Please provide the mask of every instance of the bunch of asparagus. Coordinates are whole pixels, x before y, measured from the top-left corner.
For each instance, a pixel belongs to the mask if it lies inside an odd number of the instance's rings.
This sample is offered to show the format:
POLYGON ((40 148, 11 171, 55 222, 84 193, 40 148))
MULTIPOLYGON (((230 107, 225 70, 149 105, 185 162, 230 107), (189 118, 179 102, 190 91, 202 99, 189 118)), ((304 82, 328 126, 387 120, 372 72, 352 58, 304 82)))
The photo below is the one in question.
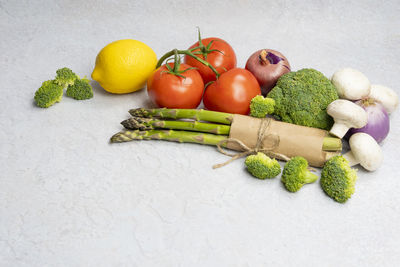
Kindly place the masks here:
MULTIPOLYGON (((164 108, 154 109, 137 108, 129 110, 132 117, 120 123, 127 129, 112 136, 111 143, 125 142, 135 140, 161 140, 174 141, 184 143, 195 143, 209 145, 216 145, 227 139, 230 131, 230 126, 233 119, 233 114, 211 111, 200 109, 168 109, 164 108)), ((325 137, 323 143, 323 151, 341 151, 342 145, 340 138, 330 137, 325 137)), ((223 142, 221 146, 225 147, 227 142, 223 142)))

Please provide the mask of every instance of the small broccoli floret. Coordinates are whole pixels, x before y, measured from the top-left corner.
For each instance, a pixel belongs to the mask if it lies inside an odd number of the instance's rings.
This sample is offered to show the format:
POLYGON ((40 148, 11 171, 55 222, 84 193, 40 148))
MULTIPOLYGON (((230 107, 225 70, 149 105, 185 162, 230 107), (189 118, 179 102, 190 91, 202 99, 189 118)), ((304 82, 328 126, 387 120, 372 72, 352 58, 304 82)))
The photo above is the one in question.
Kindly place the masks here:
POLYGON ((73 85, 75 81, 76 80, 80 78, 70 69, 65 67, 64 68, 58 69, 56 72, 57 76, 56 74, 55 82, 64 88, 65 88, 70 85, 73 85))
POLYGON ((296 72, 290 72, 285 74, 280 77, 275 87, 269 92, 268 97, 275 99, 275 105, 274 114, 280 117, 282 121, 295 124, 329 130, 333 124, 333 119, 327 114, 326 109, 329 104, 338 98, 337 91, 329 79, 324 76, 321 72, 313 69, 303 69, 296 72))
POLYGON ((66 95, 73 98, 77 100, 82 100, 89 99, 93 97, 93 91, 91 85, 89 84, 89 80, 85 79, 76 79, 73 85, 69 85, 66 91, 66 95))
POLYGON ((246 158, 245 163, 246 166, 248 171, 255 177, 260 179, 273 178, 280 174, 281 170, 281 166, 280 165, 276 159, 272 159, 263 153, 259 152, 255 155, 251 155, 246 158))
POLYGON ((35 93, 34 99, 37 105, 38 106, 42 108, 47 108, 51 106, 57 102, 60 102, 62 98, 63 92, 63 87, 57 84, 56 84, 54 80, 50 80, 43 82, 42 85, 35 93))
POLYGON ((347 159, 342 156, 335 156, 330 159, 325 163, 321 173, 321 178, 320 180, 321 186, 325 193, 339 203, 343 203, 347 201, 355 191, 355 183, 357 179, 357 170, 350 167, 347 159))
POLYGON ((306 159, 299 156, 294 157, 285 164, 282 174, 281 179, 287 190, 291 192, 296 192, 301 189, 304 184, 311 183, 315 182, 318 178, 318 176, 308 170, 308 163, 306 159))
POLYGON ((250 115, 254 117, 263 118, 267 115, 272 113, 274 112, 275 100, 271 98, 265 98, 261 95, 259 95, 254 97, 251 101, 250 106, 250 115))

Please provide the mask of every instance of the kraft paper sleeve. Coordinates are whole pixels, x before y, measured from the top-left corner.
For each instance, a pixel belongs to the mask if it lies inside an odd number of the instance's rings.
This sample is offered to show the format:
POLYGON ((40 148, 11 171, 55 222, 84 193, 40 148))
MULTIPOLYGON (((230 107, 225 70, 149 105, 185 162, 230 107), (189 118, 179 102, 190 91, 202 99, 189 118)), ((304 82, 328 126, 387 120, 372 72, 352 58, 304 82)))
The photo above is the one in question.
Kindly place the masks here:
MULTIPOLYGON (((306 158, 310 165, 316 167, 322 167, 329 158, 339 153, 326 152, 322 150, 323 142, 323 138, 327 135, 327 131, 315 128, 296 125, 275 120, 271 118, 264 118, 270 120, 266 127, 262 144, 264 148, 276 147, 270 151, 290 157, 299 156, 306 158)), ((255 148, 258 138, 258 131, 259 131, 262 119, 241 115, 234 114, 231 126, 229 137, 237 139, 241 141, 251 149, 255 148)), ((243 150, 236 142, 228 142, 227 147, 233 150, 241 151, 243 150)))

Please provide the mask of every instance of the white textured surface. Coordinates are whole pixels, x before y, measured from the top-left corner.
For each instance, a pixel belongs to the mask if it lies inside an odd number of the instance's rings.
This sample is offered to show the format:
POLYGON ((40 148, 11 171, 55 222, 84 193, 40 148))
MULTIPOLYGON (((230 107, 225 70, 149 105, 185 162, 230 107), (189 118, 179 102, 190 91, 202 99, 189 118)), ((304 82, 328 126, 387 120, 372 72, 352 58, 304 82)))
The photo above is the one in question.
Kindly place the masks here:
POLYGON ((398 167, 400 139, 399 110, 391 116, 392 130, 382 146, 385 158, 383 166, 373 174, 360 170, 355 195, 343 206, 324 195, 318 183, 306 186, 295 195, 285 191, 278 178, 266 181, 255 180, 244 170, 243 159, 217 170, 211 170, 211 164, 227 160, 212 147, 151 141, 110 145, 107 138, 121 129, 119 122, 128 117, 127 109, 149 105, 145 91, 120 96, 108 94, 95 84, 95 98, 81 103, 66 97, 62 102, 46 110, 34 107, 32 96, 43 80, 51 79, 58 67, 68 66, 81 75, 90 75, 98 51, 108 42, 125 38, 138 39, 150 45, 159 56, 174 47, 186 48, 196 40, 196 26, 200 26, 204 37, 217 36, 227 40, 237 52, 239 66, 244 66, 247 57, 256 49, 269 48, 280 50, 289 60, 294 69, 313 67, 329 76, 337 69, 347 66, 361 70, 375 83, 380 83, 400 91, 400 1, 196 1, 120 1, 1 1, 0 9, 0 170, 0 266, 396 266, 400 260, 400 187, 398 167))

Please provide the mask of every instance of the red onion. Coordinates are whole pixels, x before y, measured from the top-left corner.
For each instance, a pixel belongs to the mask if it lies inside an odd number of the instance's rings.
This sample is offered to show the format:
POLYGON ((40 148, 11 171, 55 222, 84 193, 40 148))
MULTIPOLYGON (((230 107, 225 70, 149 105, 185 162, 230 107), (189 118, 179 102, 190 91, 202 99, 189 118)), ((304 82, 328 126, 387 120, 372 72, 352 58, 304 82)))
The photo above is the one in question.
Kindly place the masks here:
POLYGON ((354 103, 358 104, 366 111, 368 116, 368 120, 367 124, 363 127, 358 129, 354 128, 350 129, 348 135, 349 137, 353 134, 357 132, 362 132, 366 133, 370 135, 379 143, 385 139, 389 132, 390 126, 390 122, 389 117, 386 111, 381 104, 375 101, 371 98, 366 98, 368 99, 359 100, 354 103))
POLYGON ((274 50, 268 49, 265 49, 254 52, 247 61, 245 68, 251 72, 256 78, 261 88, 263 96, 267 95, 270 90, 274 87, 279 77, 286 73, 290 72, 290 65, 285 56, 284 56, 279 52, 274 50))

